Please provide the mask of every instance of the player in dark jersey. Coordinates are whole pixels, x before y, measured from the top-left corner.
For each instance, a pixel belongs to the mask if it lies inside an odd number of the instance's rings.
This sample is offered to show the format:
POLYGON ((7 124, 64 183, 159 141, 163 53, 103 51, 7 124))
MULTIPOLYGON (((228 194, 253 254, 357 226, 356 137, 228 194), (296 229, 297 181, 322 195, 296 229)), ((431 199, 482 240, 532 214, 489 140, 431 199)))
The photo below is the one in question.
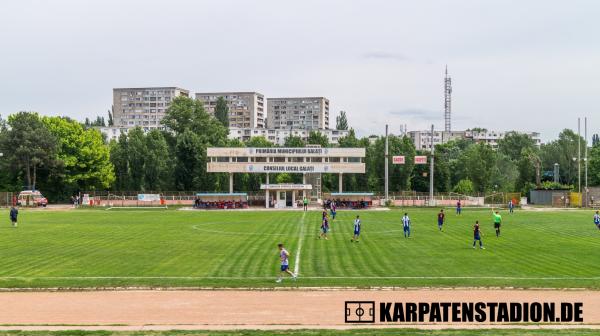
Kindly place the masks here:
POLYGON ((483 235, 480 228, 479 223, 477 220, 474 226, 474 232, 473 249, 477 248, 476 247, 476 242, 479 241, 479 243, 480 249, 484 249, 481 237, 483 235))
POLYGON ((327 216, 324 216, 321 227, 321 232, 318 238, 320 239, 323 238, 326 240, 328 240, 327 234, 329 231, 329 224, 327 216))
POLYGON ((443 223, 444 225, 445 217, 444 211, 443 209, 438 213, 437 218, 439 231, 442 231, 443 223))

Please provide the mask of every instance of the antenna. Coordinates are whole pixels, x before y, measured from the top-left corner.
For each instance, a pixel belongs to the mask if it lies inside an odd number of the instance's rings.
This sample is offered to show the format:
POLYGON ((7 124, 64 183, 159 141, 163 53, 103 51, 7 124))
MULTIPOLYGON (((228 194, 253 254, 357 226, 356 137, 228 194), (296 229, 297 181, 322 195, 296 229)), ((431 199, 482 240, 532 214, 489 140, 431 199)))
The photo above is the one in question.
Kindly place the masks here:
POLYGON ((448 74, 448 68, 446 64, 445 73, 445 77, 444 82, 445 86, 444 95, 444 104, 445 110, 444 114, 445 124, 445 131, 450 133, 451 129, 451 99, 452 87, 451 78, 448 74))

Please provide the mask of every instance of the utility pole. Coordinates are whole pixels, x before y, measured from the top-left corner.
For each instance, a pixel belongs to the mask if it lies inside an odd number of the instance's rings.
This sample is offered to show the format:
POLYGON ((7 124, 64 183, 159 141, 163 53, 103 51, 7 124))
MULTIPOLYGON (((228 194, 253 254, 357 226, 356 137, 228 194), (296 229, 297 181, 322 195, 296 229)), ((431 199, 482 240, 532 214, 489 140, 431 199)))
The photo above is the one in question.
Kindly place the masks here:
POLYGON ((435 205, 434 198, 433 200, 434 188, 434 136, 434 126, 432 123, 431 128, 431 147, 430 168, 430 188, 429 195, 430 205, 435 205))
POLYGON ((387 203, 389 195, 389 191, 388 176, 389 172, 388 161, 389 152, 388 151, 388 126, 386 123, 385 130, 385 164, 385 203, 387 203))
POLYGON ((584 206, 587 207, 588 205, 588 151, 587 138, 588 140, 587 133, 587 117, 584 117, 584 135, 585 139, 584 143, 585 147, 584 161, 585 169, 585 179, 584 177, 585 183, 585 199, 584 206))
POLYGON ((577 138, 578 144, 578 157, 577 161, 578 169, 578 191, 581 195, 581 141, 580 118, 578 118, 578 140, 577 138))

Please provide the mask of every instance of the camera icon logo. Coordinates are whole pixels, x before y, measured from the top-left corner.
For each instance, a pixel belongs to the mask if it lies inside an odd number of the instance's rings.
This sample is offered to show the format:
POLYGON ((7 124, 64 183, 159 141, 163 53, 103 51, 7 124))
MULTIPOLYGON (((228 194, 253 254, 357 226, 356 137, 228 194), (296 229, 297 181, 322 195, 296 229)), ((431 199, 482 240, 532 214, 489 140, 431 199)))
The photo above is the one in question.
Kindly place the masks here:
POLYGON ((345 323, 375 323, 375 301, 345 301, 345 323))

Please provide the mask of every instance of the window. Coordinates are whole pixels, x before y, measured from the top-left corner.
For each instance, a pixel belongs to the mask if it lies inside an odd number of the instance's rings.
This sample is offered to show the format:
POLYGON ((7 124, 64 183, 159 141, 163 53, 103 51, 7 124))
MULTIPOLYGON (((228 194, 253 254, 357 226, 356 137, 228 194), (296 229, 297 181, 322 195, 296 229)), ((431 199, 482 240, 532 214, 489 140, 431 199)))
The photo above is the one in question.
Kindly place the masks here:
POLYGON ((227 157, 217 157, 217 162, 229 162, 229 159, 231 158, 227 157))

